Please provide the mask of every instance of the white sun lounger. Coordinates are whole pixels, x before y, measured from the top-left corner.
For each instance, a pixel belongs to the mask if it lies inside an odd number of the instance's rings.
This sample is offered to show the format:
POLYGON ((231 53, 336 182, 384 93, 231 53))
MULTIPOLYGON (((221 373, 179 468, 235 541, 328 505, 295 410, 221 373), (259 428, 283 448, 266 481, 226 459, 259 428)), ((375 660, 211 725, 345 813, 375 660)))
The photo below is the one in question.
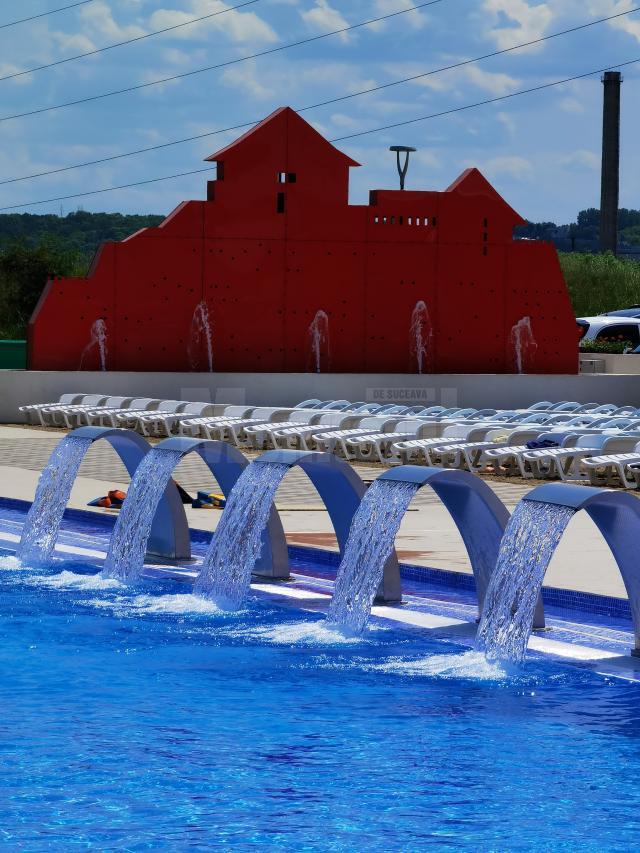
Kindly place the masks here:
POLYGON ((348 450, 345 443, 346 439, 353 438, 377 432, 392 432, 404 418, 397 416, 388 417, 384 416, 369 415, 361 420, 357 427, 345 429, 332 430, 315 434, 314 439, 315 448, 320 451, 329 452, 347 459, 348 450))
POLYGON ((66 405, 54 404, 50 406, 43 407, 39 412, 43 425, 65 426, 69 426, 68 419, 77 414, 97 406, 103 406, 107 400, 109 396, 101 395, 85 395, 82 403, 66 405))
MULTIPOLYGON (((493 472, 497 475, 511 476, 515 475, 525 478, 531 478, 531 472, 527 470, 521 454, 529 450, 524 442, 520 444, 508 444, 483 451, 482 461, 493 468, 493 472)), ((526 441, 530 441, 534 439, 543 440, 548 438, 558 442, 559 447, 565 447, 575 444, 581 434, 577 432, 562 433, 558 430, 557 432, 541 432, 526 441)))
POLYGON ((140 398, 132 398, 128 405, 117 408, 103 406, 90 408, 82 414, 80 421, 89 425, 102 425, 116 427, 120 426, 116 418, 119 414, 136 411, 141 411, 148 412, 156 410, 161 401, 157 398, 140 398))
MULTIPOLYGON (((140 420, 151 413, 148 409, 141 410, 125 409, 121 413, 116 415, 115 419, 119 427, 138 430, 144 433, 140 420)), ((175 400, 162 400, 153 411, 153 415, 170 415, 182 412, 189 403, 185 401, 175 400)))
POLYGON ((362 414, 347 414, 343 412, 332 412, 321 416, 313 424, 283 428, 274 432, 273 437, 278 447, 290 449, 300 449, 305 450, 318 449, 315 443, 315 436, 323 433, 329 428, 333 427, 339 430, 354 429, 370 417, 362 414))
POLYGON ((394 446, 399 442, 428 437, 441 437, 446 425, 453 425, 444 421, 414 419, 408 418, 399 422, 396 429, 392 432, 376 432, 345 439, 345 444, 348 458, 366 461, 376 461, 385 465, 400 464, 401 460, 399 455, 394 446))
POLYGON ((425 453, 427 464, 439 467, 462 469, 477 473, 487 467, 485 452, 494 450, 500 447, 506 447, 518 442, 521 446, 539 436, 543 428, 533 429, 519 428, 506 434, 504 428, 487 430, 484 438, 445 445, 438 443, 426 449, 425 453))
POLYGON ((528 465, 532 476, 541 479, 559 478, 563 480, 580 480, 589 479, 589 475, 581 472, 580 467, 581 461, 587 457, 592 457, 598 455, 604 456, 613 453, 622 453, 634 449, 639 440, 640 436, 628 434, 624 436, 620 434, 615 435, 607 434, 595 435, 594 434, 579 436, 574 446, 533 450, 528 450, 522 453, 523 463, 528 465))
POLYGON ((277 448, 277 443, 275 439, 275 432, 292 427, 297 427, 315 424, 323 414, 327 414, 327 411, 319 410, 297 410, 291 414, 295 420, 283 421, 276 423, 271 422, 249 426, 245 430, 245 434, 247 445, 255 449, 272 448, 277 448))
POLYGON ((615 485, 619 482, 625 489, 637 489, 640 483, 638 475, 640 471, 636 466, 640 466, 640 442, 638 442, 631 452, 623 453, 592 456, 582 460, 581 465, 589 479, 590 483, 595 486, 610 486, 615 485))
POLYGON ((427 438, 414 439, 395 441, 392 447, 393 454, 398 457, 403 464, 414 464, 422 462, 430 465, 429 448, 434 446, 443 445, 456 439, 467 439, 471 440, 482 437, 492 427, 485 425, 464 423, 446 425, 434 436, 427 438))
POLYGON ((75 393, 71 394, 62 394, 57 402, 53 402, 23 405, 17 409, 26 416, 28 423, 39 423, 44 425, 40 413, 42 410, 57 406, 61 406, 77 404, 81 404, 84 398, 91 396, 85 393, 80 394, 75 393))

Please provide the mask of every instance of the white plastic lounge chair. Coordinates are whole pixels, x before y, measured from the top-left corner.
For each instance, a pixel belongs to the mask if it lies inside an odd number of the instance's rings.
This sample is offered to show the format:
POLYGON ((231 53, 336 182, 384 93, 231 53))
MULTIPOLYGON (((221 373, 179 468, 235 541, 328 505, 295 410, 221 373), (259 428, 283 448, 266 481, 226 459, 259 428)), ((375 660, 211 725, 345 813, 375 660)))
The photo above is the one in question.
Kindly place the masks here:
POLYGON ((285 427, 273 433, 275 443, 282 448, 307 450, 316 449, 314 439, 315 435, 320 434, 333 427, 338 430, 357 428, 363 420, 367 420, 369 416, 353 413, 333 412, 321 415, 313 424, 301 426, 285 427))
POLYGON ((347 448, 345 443, 346 439, 378 432, 392 432, 403 419, 398 416, 374 415, 364 417, 356 427, 348 429, 340 429, 323 432, 314 435, 314 443, 317 450, 333 453, 347 459, 347 448))
POLYGON ((323 413, 323 410, 311 410, 297 410, 292 413, 292 420, 275 423, 266 423, 249 426, 245 429, 245 434, 247 445, 258 450, 266 447, 275 448, 277 447, 274 437, 274 432, 291 427, 303 426, 316 423, 323 413))
POLYGON ((537 450, 530 450, 522 454, 524 462, 529 465, 533 476, 542 479, 546 479, 558 477, 562 480, 580 480, 589 479, 589 475, 581 471, 581 463, 583 459, 597 455, 603 456, 615 453, 623 453, 634 449, 640 436, 636 435, 611 435, 607 434, 595 435, 581 435, 573 446, 565 448, 552 448, 537 450))
POLYGON ((225 406, 225 414, 216 416, 214 412, 215 404, 199 403, 189 403, 182 412, 170 415, 152 414, 141 419, 140 423, 145 435, 168 435, 179 430, 181 422, 188 421, 192 427, 198 418, 203 436, 209 438, 207 427, 221 421, 232 421, 241 420, 248 424, 284 421, 294 410, 290 408, 272 407, 258 407, 249 409, 245 407, 225 406), (226 413, 237 412, 238 408, 242 414, 236 417, 226 413), (247 410, 252 414, 250 418, 243 416, 247 410))
POLYGON ((146 436, 168 436, 177 431, 180 421, 190 417, 214 417, 214 404, 197 402, 185 405, 180 412, 168 413, 159 410, 140 415, 137 419, 137 428, 146 436))
MULTIPOLYGON (((66 427, 71 429, 83 424, 89 424, 88 413, 94 410, 95 405, 89 405, 83 404, 76 406, 64 407, 57 410, 57 417, 62 419, 66 427)), ((133 398, 129 397, 115 396, 107 397, 99 407, 102 410, 107 410, 111 411, 121 408, 130 406, 133 398)))
POLYGON ((540 432, 519 444, 508 444, 483 451, 482 460, 485 464, 492 467, 495 474, 509 476, 515 475, 525 478, 531 478, 531 473, 526 467, 521 454, 529 450, 526 445, 526 441, 550 439, 557 442, 559 447, 565 447, 575 444, 581 433, 575 432, 563 433, 559 431, 554 432, 540 432))
POLYGON ((393 432, 376 432, 345 439, 347 458, 365 461, 376 461, 386 465, 399 464, 401 460, 398 453, 393 446, 399 442, 415 439, 441 436, 444 429, 447 424, 441 421, 432 421, 408 418, 400 421, 393 432))
MULTIPOLYGON (((149 414, 149 410, 128 410, 124 409, 120 414, 116 415, 116 421, 119 427, 122 427, 142 431, 142 426, 140 423, 140 419, 145 417, 149 414)), ((159 415, 164 414, 169 415, 182 412, 188 404, 188 401, 172 400, 162 400, 154 411, 154 415, 159 415)))
POLYGON ((116 418, 119 414, 137 411, 149 412, 155 410, 161 402, 159 398, 141 398, 133 398, 128 405, 120 408, 93 407, 82 414, 83 422, 92 425, 102 425, 115 427, 120 426, 116 418))
POLYGON ((250 418, 244 419, 235 419, 213 422, 208 423, 202 426, 201 431, 204 437, 210 440, 226 441, 237 446, 246 443, 246 429, 251 426, 262 424, 268 424, 269 422, 258 419, 250 418))
POLYGON ((206 417, 189 417, 185 419, 180 419, 178 423, 178 434, 182 436, 206 438, 205 428, 209 426, 214 426, 220 423, 229 423, 234 422, 241 423, 254 422, 250 419, 228 418, 221 416, 208 416, 206 417))
POLYGON ((85 395, 82 402, 83 403, 66 405, 55 404, 42 408, 39 412, 43 425, 52 425, 61 426, 65 425, 65 415, 85 411, 89 408, 93 408, 97 406, 103 406, 108 397, 104 395, 85 395))
POLYGON ((484 437, 473 440, 471 434, 468 441, 444 445, 440 442, 424 450, 427 464, 440 467, 455 468, 477 473, 488 467, 484 456, 485 452, 518 444, 522 446, 527 442, 537 438, 544 429, 540 427, 536 429, 519 428, 508 433, 502 428, 486 430, 484 437))
POLYGON ((43 423, 39 415, 41 410, 54 406, 78 404, 82 403, 83 399, 89 395, 84 393, 80 394, 75 393, 71 394, 62 394, 57 402, 31 404, 20 406, 18 410, 22 413, 26 415, 28 423, 43 423))
POLYGON ((395 441, 392 447, 393 454, 398 457, 403 464, 417 464, 422 463, 431 464, 429 453, 430 447, 441 446, 459 440, 474 440, 482 438, 491 427, 487 425, 483 426, 476 424, 454 424, 450 425, 443 425, 437 435, 424 438, 395 441))
POLYGON ((591 456, 582 460, 580 465, 593 486, 611 486, 620 484, 627 489, 637 489, 640 484, 640 468, 635 467, 640 465, 640 440, 630 452, 624 453, 591 456))

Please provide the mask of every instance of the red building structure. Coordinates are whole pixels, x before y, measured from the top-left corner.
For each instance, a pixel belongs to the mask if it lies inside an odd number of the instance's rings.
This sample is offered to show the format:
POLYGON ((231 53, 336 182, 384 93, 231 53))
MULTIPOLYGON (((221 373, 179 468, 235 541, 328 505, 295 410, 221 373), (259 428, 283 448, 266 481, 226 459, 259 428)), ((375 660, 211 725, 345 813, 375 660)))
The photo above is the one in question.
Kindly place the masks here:
POLYGON ((159 227, 145 229, 118 243, 103 244, 87 278, 50 280, 29 324, 29 362, 31 369, 58 370, 98 369, 159 371, 445 373, 576 373, 578 360, 574 318, 554 247, 546 243, 512 240, 513 227, 524 222, 476 169, 468 169, 445 192, 372 190, 369 205, 348 205, 349 168, 359 165, 328 142, 293 110, 282 107, 232 144, 206 159, 217 162, 217 179, 208 183, 207 201, 187 201, 178 206, 159 227))

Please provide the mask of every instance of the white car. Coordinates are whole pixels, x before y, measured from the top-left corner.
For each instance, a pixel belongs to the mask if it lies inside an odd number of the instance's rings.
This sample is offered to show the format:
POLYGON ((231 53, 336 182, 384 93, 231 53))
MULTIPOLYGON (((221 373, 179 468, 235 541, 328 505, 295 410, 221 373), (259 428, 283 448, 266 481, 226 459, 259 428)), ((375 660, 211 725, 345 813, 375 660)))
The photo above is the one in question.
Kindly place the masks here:
POLYGON ((577 318, 576 322, 578 327, 580 345, 583 341, 594 340, 629 341, 634 348, 640 345, 640 319, 627 316, 598 315, 591 317, 577 318))

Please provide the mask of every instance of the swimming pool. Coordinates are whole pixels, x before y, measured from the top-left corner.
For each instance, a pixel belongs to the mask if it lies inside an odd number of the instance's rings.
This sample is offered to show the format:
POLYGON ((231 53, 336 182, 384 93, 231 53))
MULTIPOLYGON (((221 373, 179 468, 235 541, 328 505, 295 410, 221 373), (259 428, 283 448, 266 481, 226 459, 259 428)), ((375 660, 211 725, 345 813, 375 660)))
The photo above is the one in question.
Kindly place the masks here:
MULTIPOLYGON (((378 621, 362 639, 350 640, 328 630, 314 605, 295 599, 290 605, 255 592, 243 612, 223 613, 176 582, 147 581, 135 590, 94 576, 97 566, 81 554, 61 554, 46 568, 18 569, 10 556, 0 559, 0 598, 2 678, 2 781, 0 824, 5 844, 16 849, 234 849, 249 849, 260 844, 288 850, 413 850, 427 848, 465 850, 625 850, 637 846, 640 836, 637 783, 640 766, 640 684, 538 659, 508 674, 462 646, 378 621)), ((101 522, 66 520, 61 541, 103 551, 107 535, 101 522)), ((19 529, 21 512, 3 509, 3 530, 19 529)))

